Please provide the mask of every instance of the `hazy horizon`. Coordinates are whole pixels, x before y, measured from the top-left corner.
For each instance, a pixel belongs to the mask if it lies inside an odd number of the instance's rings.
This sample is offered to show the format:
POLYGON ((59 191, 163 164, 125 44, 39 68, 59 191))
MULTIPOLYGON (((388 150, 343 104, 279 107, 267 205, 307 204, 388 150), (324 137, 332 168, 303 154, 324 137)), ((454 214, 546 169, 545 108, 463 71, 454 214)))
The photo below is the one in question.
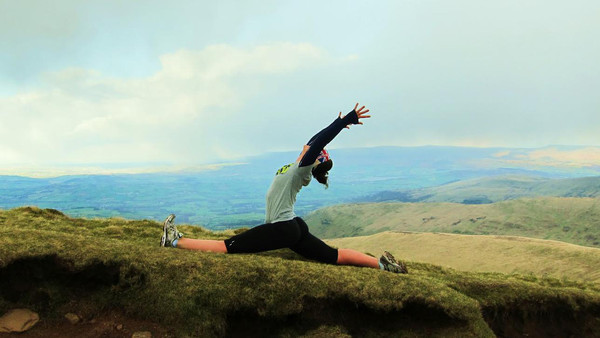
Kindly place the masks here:
MULTIPOLYGON (((0 167, 0 176, 18 176, 34 178, 49 178, 74 175, 104 175, 168 173, 188 173, 219 170, 225 167, 237 166, 255 163, 262 157, 267 157, 280 154, 285 156, 274 156, 281 161, 294 161, 297 151, 281 151, 279 152, 267 152, 260 154, 242 157, 230 160, 211 163, 196 163, 180 164, 165 162, 132 162, 110 163, 58 163, 49 164, 44 167, 34 166, 30 167, 8 166, 0 167)), ((335 160, 338 151, 346 152, 361 151, 389 148, 408 149, 454 149, 467 154, 475 150, 493 150, 488 159, 489 163, 481 163, 482 167, 489 166, 500 167, 500 165, 521 167, 570 168, 590 168, 600 172, 600 147, 592 146, 552 145, 536 148, 480 147, 447 146, 439 145, 423 145, 413 147, 389 146, 350 148, 333 148, 329 150, 335 160)), ((272 162, 274 168, 284 163, 272 162)), ((364 161, 370 161, 367 157, 364 161)), ((373 160, 377 161, 376 155, 373 160)))

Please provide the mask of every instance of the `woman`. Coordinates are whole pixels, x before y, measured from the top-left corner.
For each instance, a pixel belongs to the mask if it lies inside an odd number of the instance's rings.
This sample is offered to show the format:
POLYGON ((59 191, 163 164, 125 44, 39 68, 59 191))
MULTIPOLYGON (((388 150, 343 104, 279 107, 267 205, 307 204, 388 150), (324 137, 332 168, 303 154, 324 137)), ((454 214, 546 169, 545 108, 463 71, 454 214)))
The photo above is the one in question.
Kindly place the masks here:
POLYGON ((265 224, 256 227, 223 241, 217 240, 203 240, 184 238, 177 230, 173 222, 175 215, 170 215, 164 222, 161 246, 174 247, 184 249, 225 253, 252 253, 283 248, 288 248, 307 258, 325 263, 376 268, 397 273, 408 273, 403 262, 397 262, 389 252, 384 252, 380 259, 349 249, 334 249, 310 233, 305 222, 294 214, 294 206, 297 194, 303 186, 307 186, 313 177, 320 183, 328 187, 328 173, 334 164, 324 147, 345 128, 352 124, 363 124, 360 119, 371 118, 363 105, 359 110, 357 102, 353 111, 342 117, 340 112, 339 117, 328 126, 310 139, 295 162, 279 169, 267 193, 266 219, 265 224))

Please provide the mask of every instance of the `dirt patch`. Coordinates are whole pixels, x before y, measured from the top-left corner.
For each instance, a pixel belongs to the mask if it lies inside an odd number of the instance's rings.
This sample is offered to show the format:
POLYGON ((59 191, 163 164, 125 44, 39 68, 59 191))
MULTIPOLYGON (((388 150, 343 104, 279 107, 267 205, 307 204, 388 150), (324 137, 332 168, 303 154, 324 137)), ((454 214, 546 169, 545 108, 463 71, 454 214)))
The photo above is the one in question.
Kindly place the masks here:
POLYGON ((3 338, 7 337, 22 338, 72 338, 99 337, 130 338, 134 332, 141 331, 148 331, 152 333, 152 337, 175 337, 173 332, 169 329, 152 322, 129 318, 122 313, 117 311, 111 311, 92 318, 85 319, 81 322, 77 324, 72 324, 63 318, 61 319, 45 320, 43 317, 38 324, 28 331, 23 333, 7 334, 0 335, 3 338))
POLYGON ((552 304, 523 303, 501 308, 483 308, 484 318, 497 337, 524 337, 533 338, 556 337, 600 337, 600 306, 575 311, 564 303, 556 302, 552 304))
POLYGON ((346 299, 324 299, 306 298, 304 302, 302 313, 277 318, 259 316, 254 308, 235 312, 227 317, 228 328, 225 336, 233 337, 295 336, 309 334, 324 327, 333 327, 339 329, 341 333, 357 337, 373 336, 382 337, 396 337, 401 333, 409 333, 413 335, 426 337, 454 330, 459 331, 466 328, 468 323, 451 318, 440 309, 434 309, 418 303, 409 303, 399 311, 386 312, 373 310, 365 306, 346 299))
POLYGON ((29 331, 17 334, 3 334, 1 338, 8 337, 130 337, 136 331, 150 331, 153 337, 173 337, 172 331, 154 322, 130 317, 117 308, 98 312, 98 306, 93 303, 94 295, 110 290, 122 290, 145 286, 145 274, 129 266, 125 271, 120 263, 95 261, 82 266, 75 266, 72 261, 61 259, 55 255, 48 255, 19 259, 0 269, 0 297, 12 304, 18 304, 31 308, 40 313, 40 321, 29 331), (72 325, 63 315, 73 311, 77 312, 82 321, 72 325))
POLYGON ((0 270, 0 297, 10 302, 34 307, 36 311, 42 313, 52 310, 51 308, 72 299, 78 299, 94 293, 102 288, 107 288, 119 284, 120 270, 120 265, 116 263, 109 263, 94 261, 82 267, 75 267, 71 261, 65 261, 53 255, 33 257, 16 260, 0 270))

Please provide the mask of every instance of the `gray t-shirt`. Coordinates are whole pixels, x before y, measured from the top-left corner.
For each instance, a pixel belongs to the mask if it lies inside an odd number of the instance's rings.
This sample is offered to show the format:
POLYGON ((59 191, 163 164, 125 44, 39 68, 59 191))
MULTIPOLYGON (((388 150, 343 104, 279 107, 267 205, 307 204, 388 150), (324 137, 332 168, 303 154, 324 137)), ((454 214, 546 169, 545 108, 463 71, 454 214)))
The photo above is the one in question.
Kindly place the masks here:
POLYGON ((297 162, 283 166, 278 170, 268 191, 266 197, 266 218, 265 223, 272 223, 290 220, 296 217, 294 210, 294 205, 296 200, 296 196, 303 186, 307 186, 310 183, 312 175, 312 166, 299 167, 299 163, 297 162))

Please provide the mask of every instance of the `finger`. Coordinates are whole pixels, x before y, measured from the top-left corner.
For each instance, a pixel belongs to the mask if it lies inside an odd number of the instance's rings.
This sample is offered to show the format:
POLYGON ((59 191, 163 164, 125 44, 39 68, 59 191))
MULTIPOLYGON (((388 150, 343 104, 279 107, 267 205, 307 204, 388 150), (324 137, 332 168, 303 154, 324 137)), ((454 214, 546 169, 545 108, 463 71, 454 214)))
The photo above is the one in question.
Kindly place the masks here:
POLYGON ((339 112, 339 116, 337 117, 341 118, 341 116, 342 112, 339 112))
POLYGON ((363 122, 358 122, 358 124, 363 125, 363 122))
POLYGON ((355 112, 357 108, 359 104, 360 103, 356 103, 355 107, 354 108, 355 112))
POLYGON ((372 116, 368 115, 363 115, 365 116, 359 116, 359 118, 369 118, 372 116))

